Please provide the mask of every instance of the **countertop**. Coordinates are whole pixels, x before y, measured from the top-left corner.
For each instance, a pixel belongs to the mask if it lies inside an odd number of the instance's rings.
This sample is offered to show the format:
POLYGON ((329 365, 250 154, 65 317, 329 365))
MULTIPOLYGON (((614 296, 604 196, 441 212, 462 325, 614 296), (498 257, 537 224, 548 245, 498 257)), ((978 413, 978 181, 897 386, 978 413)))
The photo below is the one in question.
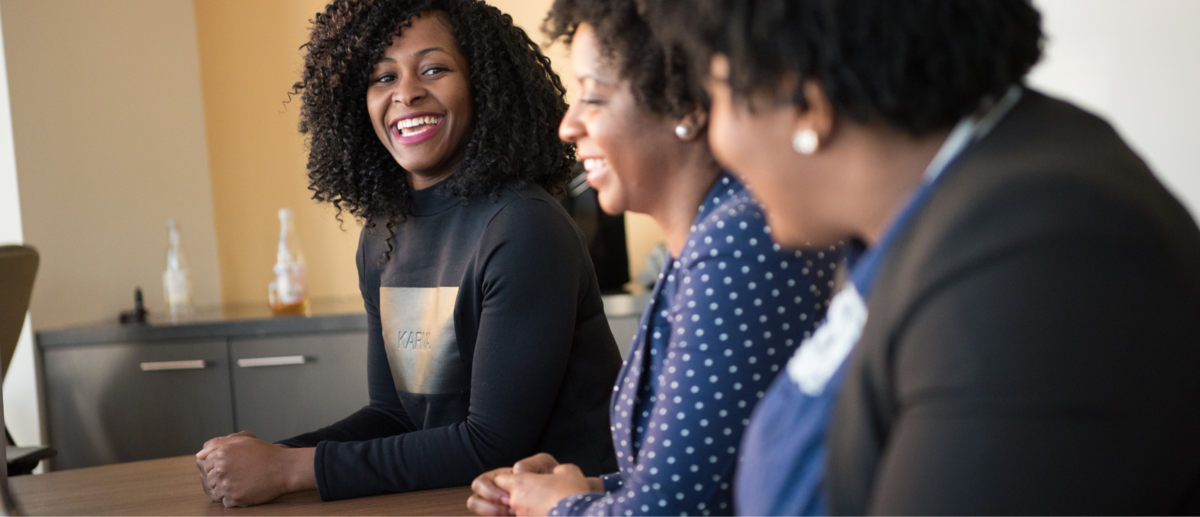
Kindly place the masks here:
MULTIPOLYGON (((55 347, 127 342, 171 341, 217 337, 258 337, 281 334, 364 331, 368 327, 361 297, 330 299, 313 299, 309 315, 294 315, 274 316, 265 304, 238 304, 197 308, 192 316, 185 321, 171 322, 163 312, 151 313, 146 324, 120 324, 115 320, 55 330, 40 331, 35 334, 38 347, 55 347)), ((622 318, 639 318, 648 300, 648 295, 615 294, 603 297, 606 315, 611 319, 622 318)))

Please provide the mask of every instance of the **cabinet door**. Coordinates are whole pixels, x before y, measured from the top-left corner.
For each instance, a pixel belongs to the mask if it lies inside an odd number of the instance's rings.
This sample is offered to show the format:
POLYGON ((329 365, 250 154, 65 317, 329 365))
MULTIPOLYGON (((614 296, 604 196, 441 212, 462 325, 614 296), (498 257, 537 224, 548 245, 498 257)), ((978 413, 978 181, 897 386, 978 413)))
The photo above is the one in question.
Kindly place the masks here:
POLYGON ((637 333, 639 322, 640 324, 640 315, 633 316, 612 316, 608 317, 608 321, 615 340, 622 357, 627 357, 631 348, 632 342, 637 333))
POLYGON ((297 335, 280 337, 231 339, 230 346, 234 391, 235 422, 239 430, 253 431, 261 439, 273 442, 327 426, 353 413, 368 403, 367 378, 367 340, 365 332, 297 335))
POLYGON ((226 341, 216 341, 93 345, 44 349, 45 395, 50 444, 59 451, 53 463, 54 469, 68 469, 196 453, 207 439, 233 432, 231 399, 226 341))

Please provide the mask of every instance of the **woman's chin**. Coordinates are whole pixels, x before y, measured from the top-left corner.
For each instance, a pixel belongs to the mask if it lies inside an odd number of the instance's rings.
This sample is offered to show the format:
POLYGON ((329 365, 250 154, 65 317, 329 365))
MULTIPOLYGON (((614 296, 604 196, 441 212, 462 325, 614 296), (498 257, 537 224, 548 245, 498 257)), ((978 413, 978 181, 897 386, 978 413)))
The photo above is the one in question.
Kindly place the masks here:
POLYGON ((818 236, 809 236, 805 235, 789 236, 781 239, 774 234, 774 228, 772 228, 772 240, 783 248, 789 250, 815 249, 824 248, 841 244, 846 240, 844 237, 833 237, 828 235, 818 236))
POLYGON ((836 232, 823 228, 815 228, 810 226, 791 224, 787 221, 782 221, 768 213, 767 221, 771 231, 770 235, 773 242, 786 249, 793 250, 807 248, 824 247, 837 244, 846 239, 836 232))
POLYGON ((618 215, 624 213, 626 210, 625 203, 618 201, 614 195, 605 195, 609 193, 597 189, 597 197, 598 203, 602 211, 609 215, 618 215))

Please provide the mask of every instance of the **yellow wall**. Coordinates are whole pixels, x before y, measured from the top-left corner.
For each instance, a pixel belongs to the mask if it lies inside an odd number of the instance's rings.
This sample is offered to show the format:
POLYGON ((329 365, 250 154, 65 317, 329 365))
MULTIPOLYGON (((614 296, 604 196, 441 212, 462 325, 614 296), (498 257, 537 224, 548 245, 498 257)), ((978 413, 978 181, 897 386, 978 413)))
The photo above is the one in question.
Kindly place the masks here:
POLYGON ((292 207, 301 244, 308 266, 311 295, 316 298, 359 295, 354 258, 359 226, 347 216, 345 231, 340 230, 331 207, 312 202, 307 186, 305 141, 297 131, 299 103, 284 104, 292 85, 299 77, 303 55, 299 48, 307 39, 309 20, 325 6, 325 0, 194 0, 196 27, 209 154, 218 255, 222 269, 221 284, 225 303, 266 302, 267 286, 271 280, 279 229, 277 210, 282 207, 292 207))
MULTIPOLYGON (((489 0, 490 4, 513 16, 514 22, 526 30, 534 41, 542 44, 555 69, 569 89, 568 101, 576 88, 570 65, 568 51, 564 45, 557 43, 546 49, 544 45, 547 39, 541 31, 541 25, 553 1, 549 0, 489 0)), ((661 230, 653 219, 641 214, 626 213, 626 226, 630 264, 630 277, 636 279, 638 273, 645 265, 645 257, 657 243, 665 240, 661 230)), ((634 292, 640 292, 640 288, 632 285, 634 292)))
MULTIPOLYGON (((283 105, 288 89, 298 79, 303 55, 297 48, 306 41, 310 18, 325 6, 325 0, 194 0, 211 175, 214 220, 221 271, 221 286, 225 303, 265 302, 278 233, 277 209, 284 206, 293 208, 309 272, 312 297, 358 296, 354 254, 358 233, 358 224, 347 216, 344 231, 338 227, 332 208, 310 201, 305 170, 306 153, 301 135, 297 131, 298 105, 283 105)), ((539 43, 546 41, 539 29, 551 0, 494 0, 490 2, 508 14, 539 43)), ((641 269, 644 255, 662 237, 655 223, 642 215, 628 218, 632 274, 641 269)), ((558 45, 546 50, 565 82, 573 88, 565 47, 558 45)))

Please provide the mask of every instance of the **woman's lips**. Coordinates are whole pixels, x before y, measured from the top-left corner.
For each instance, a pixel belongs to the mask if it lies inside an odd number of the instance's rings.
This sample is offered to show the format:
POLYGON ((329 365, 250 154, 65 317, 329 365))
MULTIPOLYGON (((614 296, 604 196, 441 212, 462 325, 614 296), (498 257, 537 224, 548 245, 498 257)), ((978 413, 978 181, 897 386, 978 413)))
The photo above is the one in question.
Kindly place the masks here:
POLYGON ((587 174, 586 178, 589 185, 593 188, 599 190, 599 183, 602 182, 609 169, 609 165, 607 159, 601 158, 585 158, 583 161, 584 167, 587 174))
POLYGON ((414 145, 430 138, 436 134, 443 125, 445 117, 440 115, 428 115, 408 118, 397 121, 392 126, 392 135, 395 141, 402 145, 414 145))

